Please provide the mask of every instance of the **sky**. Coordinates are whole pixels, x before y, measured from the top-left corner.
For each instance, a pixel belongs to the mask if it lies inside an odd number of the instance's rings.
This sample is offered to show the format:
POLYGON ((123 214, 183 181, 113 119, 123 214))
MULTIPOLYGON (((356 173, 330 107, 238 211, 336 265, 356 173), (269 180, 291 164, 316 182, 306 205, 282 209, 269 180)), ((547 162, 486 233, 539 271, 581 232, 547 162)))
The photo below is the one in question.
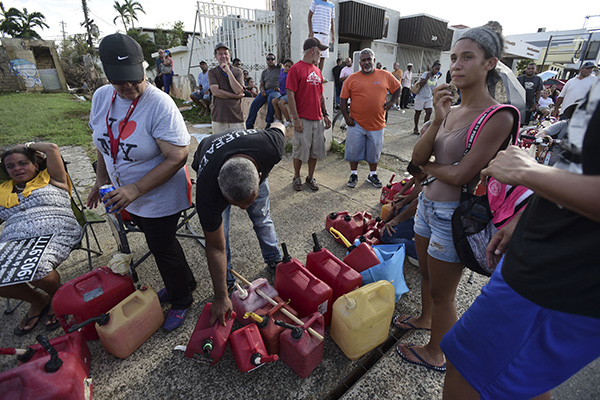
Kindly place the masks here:
MULTIPOLYGON (((505 35, 537 32, 538 28, 545 27, 547 31, 558 30, 578 29, 584 26, 586 16, 597 15, 588 19, 587 28, 600 28, 600 2, 579 2, 570 7, 564 5, 557 7, 539 7, 539 4, 529 3, 525 7, 523 2, 518 0, 488 1, 489 2, 466 0, 451 2, 444 0, 429 0, 422 3, 418 1, 405 2, 384 0, 370 0, 369 3, 398 10, 404 16, 425 13, 448 21, 449 25, 461 24, 472 27, 484 24, 489 20, 496 20, 503 25, 505 35)), ((28 12, 38 11, 44 15, 50 28, 36 31, 45 39, 58 40, 62 38, 61 20, 66 24, 64 28, 67 35, 86 32, 80 24, 84 19, 81 0, 3 0, 5 9, 12 7, 20 9, 27 8, 28 12)), ((134 25, 149 28, 155 28, 160 25, 169 27, 179 20, 184 22, 186 30, 193 31, 196 0, 176 0, 169 2, 162 0, 138 0, 147 14, 138 13, 138 22, 134 25), (171 5, 166 8, 165 3, 171 5)), ((113 6, 115 0, 87 0, 90 16, 98 26, 102 36, 113 33, 119 30, 123 31, 123 27, 117 18, 116 25, 112 21, 118 15, 113 6)), ((239 7, 265 9, 266 0, 214 0, 218 3, 239 7)), ((300 16, 304 21, 307 16, 300 16)))

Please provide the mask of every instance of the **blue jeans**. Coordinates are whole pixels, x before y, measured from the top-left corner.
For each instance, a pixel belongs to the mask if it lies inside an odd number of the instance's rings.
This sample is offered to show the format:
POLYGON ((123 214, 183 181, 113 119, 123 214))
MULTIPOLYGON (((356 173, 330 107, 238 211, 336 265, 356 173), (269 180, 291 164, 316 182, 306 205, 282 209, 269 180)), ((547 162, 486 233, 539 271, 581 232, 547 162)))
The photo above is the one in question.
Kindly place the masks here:
POLYGON ((253 129, 257 116, 259 110, 267 101, 267 114, 265 120, 268 125, 274 121, 274 109, 272 104, 272 100, 280 96, 280 92, 270 89, 272 90, 266 90, 266 98, 260 91, 258 95, 251 104, 251 105, 246 123, 246 129, 253 129))
POLYGON ((162 76, 163 82, 164 88, 163 86, 163 91, 169 94, 171 86, 173 75, 171 74, 165 74, 163 75, 162 76))
MULTIPOLYGON (((269 187, 267 177, 259 186, 259 191, 257 199, 246 209, 246 211, 253 224, 254 229, 259 242, 265 263, 277 262, 281 260, 281 254, 278 245, 278 239, 270 213, 269 187)), ((231 262, 231 256, 229 240, 229 225, 231 205, 224 210, 222 214, 224 234, 226 242, 227 266, 227 281, 228 285, 234 283, 235 279, 230 271, 232 267, 231 262)))
MULTIPOLYGON (((385 230, 381 237, 381 242, 387 244, 405 244, 406 255, 418 260, 414 239, 414 217, 412 217, 394 226, 396 232, 390 236, 385 230)), ((401 213, 406 207, 406 206, 400 210, 401 213)))
POLYGON ((338 107, 340 103, 340 96, 342 88, 342 85, 338 86, 340 87, 336 86, 335 88, 336 104, 338 107))

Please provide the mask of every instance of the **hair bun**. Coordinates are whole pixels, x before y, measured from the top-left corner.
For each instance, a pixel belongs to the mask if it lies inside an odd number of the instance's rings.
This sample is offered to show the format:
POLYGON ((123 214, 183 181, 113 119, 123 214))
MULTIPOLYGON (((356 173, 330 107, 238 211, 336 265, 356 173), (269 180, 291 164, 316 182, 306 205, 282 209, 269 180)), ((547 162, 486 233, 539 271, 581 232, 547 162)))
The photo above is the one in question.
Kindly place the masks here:
POLYGON ((489 28, 499 35, 503 35, 502 34, 503 29, 501 24, 499 22, 495 21, 488 21, 484 26, 489 28))

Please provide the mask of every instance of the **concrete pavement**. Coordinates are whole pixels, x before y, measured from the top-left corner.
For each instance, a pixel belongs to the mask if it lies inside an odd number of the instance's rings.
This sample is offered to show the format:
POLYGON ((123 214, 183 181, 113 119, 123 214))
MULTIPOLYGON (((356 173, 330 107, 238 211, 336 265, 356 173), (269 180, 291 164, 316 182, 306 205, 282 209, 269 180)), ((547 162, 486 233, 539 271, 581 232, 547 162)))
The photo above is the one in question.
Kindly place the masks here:
MULTIPOLYGON (((370 398, 393 399, 440 399, 444 375, 403 362, 394 350, 397 339, 418 344, 427 342, 427 333, 420 331, 405 334, 390 326, 390 339, 379 348, 358 360, 350 361, 329 337, 327 328, 323 363, 307 378, 301 379, 281 361, 267 364, 249 373, 238 372, 229 346, 221 362, 212 368, 184 357, 182 353, 173 350, 175 345, 186 345, 204 304, 212 299, 212 289, 203 248, 192 239, 180 239, 198 283, 193 304, 183 325, 172 333, 157 332, 126 360, 120 360, 105 352, 98 341, 88 343, 92 354, 91 371, 95 399, 220 399, 247 398, 284 399, 361 399, 370 398)), ((359 166, 359 183, 354 190, 345 186, 350 170, 339 154, 331 154, 317 164, 316 177, 321 187, 319 191, 313 193, 307 186, 299 193, 291 188, 293 171, 290 153, 273 169, 269 178, 271 193, 271 212, 281 242, 286 242, 291 255, 304 262, 312 247, 311 233, 316 232, 322 245, 341 257, 345 251, 325 230, 325 218, 329 212, 343 210, 353 211, 366 210, 378 216, 380 191, 365 181, 368 169, 366 165, 359 166)), ((242 210, 233 208, 230 236, 234 269, 250 280, 263 276, 273 283, 274 274, 263 263, 258 244, 249 219, 242 210)), ((412 133, 412 109, 404 113, 392 110, 386 133, 384 151, 391 158, 384 164, 396 166, 401 171, 379 170, 380 179, 386 183, 393 173, 403 172, 416 138, 412 133)), ((554 399, 597 399, 600 381, 597 362, 554 391, 554 399)), ((420 280, 417 268, 406 261, 404 266, 405 278, 410 291, 396 304, 395 313, 418 314, 420 299, 419 288, 420 280)), ((33 343, 36 334, 45 332, 40 324, 31 335, 18 338, 11 331, 27 310, 22 306, 12 315, 4 316, 0 335, 3 347, 18 347, 33 343)), ((70 171, 79 187, 90 187, 94 175, 89 161, 78 148, 62 149, 66 160, 73 161, 70 171)), ((457 306, 460 315, 466 310, 488 279, 476 275, 473 284, 467 283, 468 273, 464 272, 457 293, 457 306)), ((59 269, 63 282, 87 272, 87 260, 83 252, 74 252, 59 269)), ((105 265, 117 248, 107 223, 95 226, 105 255, 93 259, 95 267, 105 265)), ((163 286, 154 261, 151 256, 137 269, 141 279, 158 290, 163 286)), ((135 258, 147 252, 142 234, 132 234, 128 236, 135 258)), ((0 372, 13 367, 16 361, 4 355, 0 360, 0 372)), ((192 133, 206 133, 203 129, 189 128, 192 133)), ((63 331, 56 330, 48 336, 59 336, 63 331)), ((193 139, 190 155, 197 145, 193 139)), ((195 219, 191 222, 199 229, 199 222, 195 219)), ((233 329, 241 327, 237 322, 233 329)))

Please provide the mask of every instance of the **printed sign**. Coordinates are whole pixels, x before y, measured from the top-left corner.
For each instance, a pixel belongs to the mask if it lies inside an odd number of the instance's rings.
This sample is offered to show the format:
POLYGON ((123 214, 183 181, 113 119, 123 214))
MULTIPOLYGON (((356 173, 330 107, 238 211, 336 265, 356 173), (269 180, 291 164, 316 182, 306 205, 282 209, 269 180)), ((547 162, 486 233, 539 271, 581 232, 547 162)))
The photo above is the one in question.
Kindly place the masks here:
POLYGON ((24 239, 5 242, 0 249, 0 286, 5 286, 32 281, 38 266, 38 264, 45 250, 53 235, 50 234, 41 236, 24 239))

